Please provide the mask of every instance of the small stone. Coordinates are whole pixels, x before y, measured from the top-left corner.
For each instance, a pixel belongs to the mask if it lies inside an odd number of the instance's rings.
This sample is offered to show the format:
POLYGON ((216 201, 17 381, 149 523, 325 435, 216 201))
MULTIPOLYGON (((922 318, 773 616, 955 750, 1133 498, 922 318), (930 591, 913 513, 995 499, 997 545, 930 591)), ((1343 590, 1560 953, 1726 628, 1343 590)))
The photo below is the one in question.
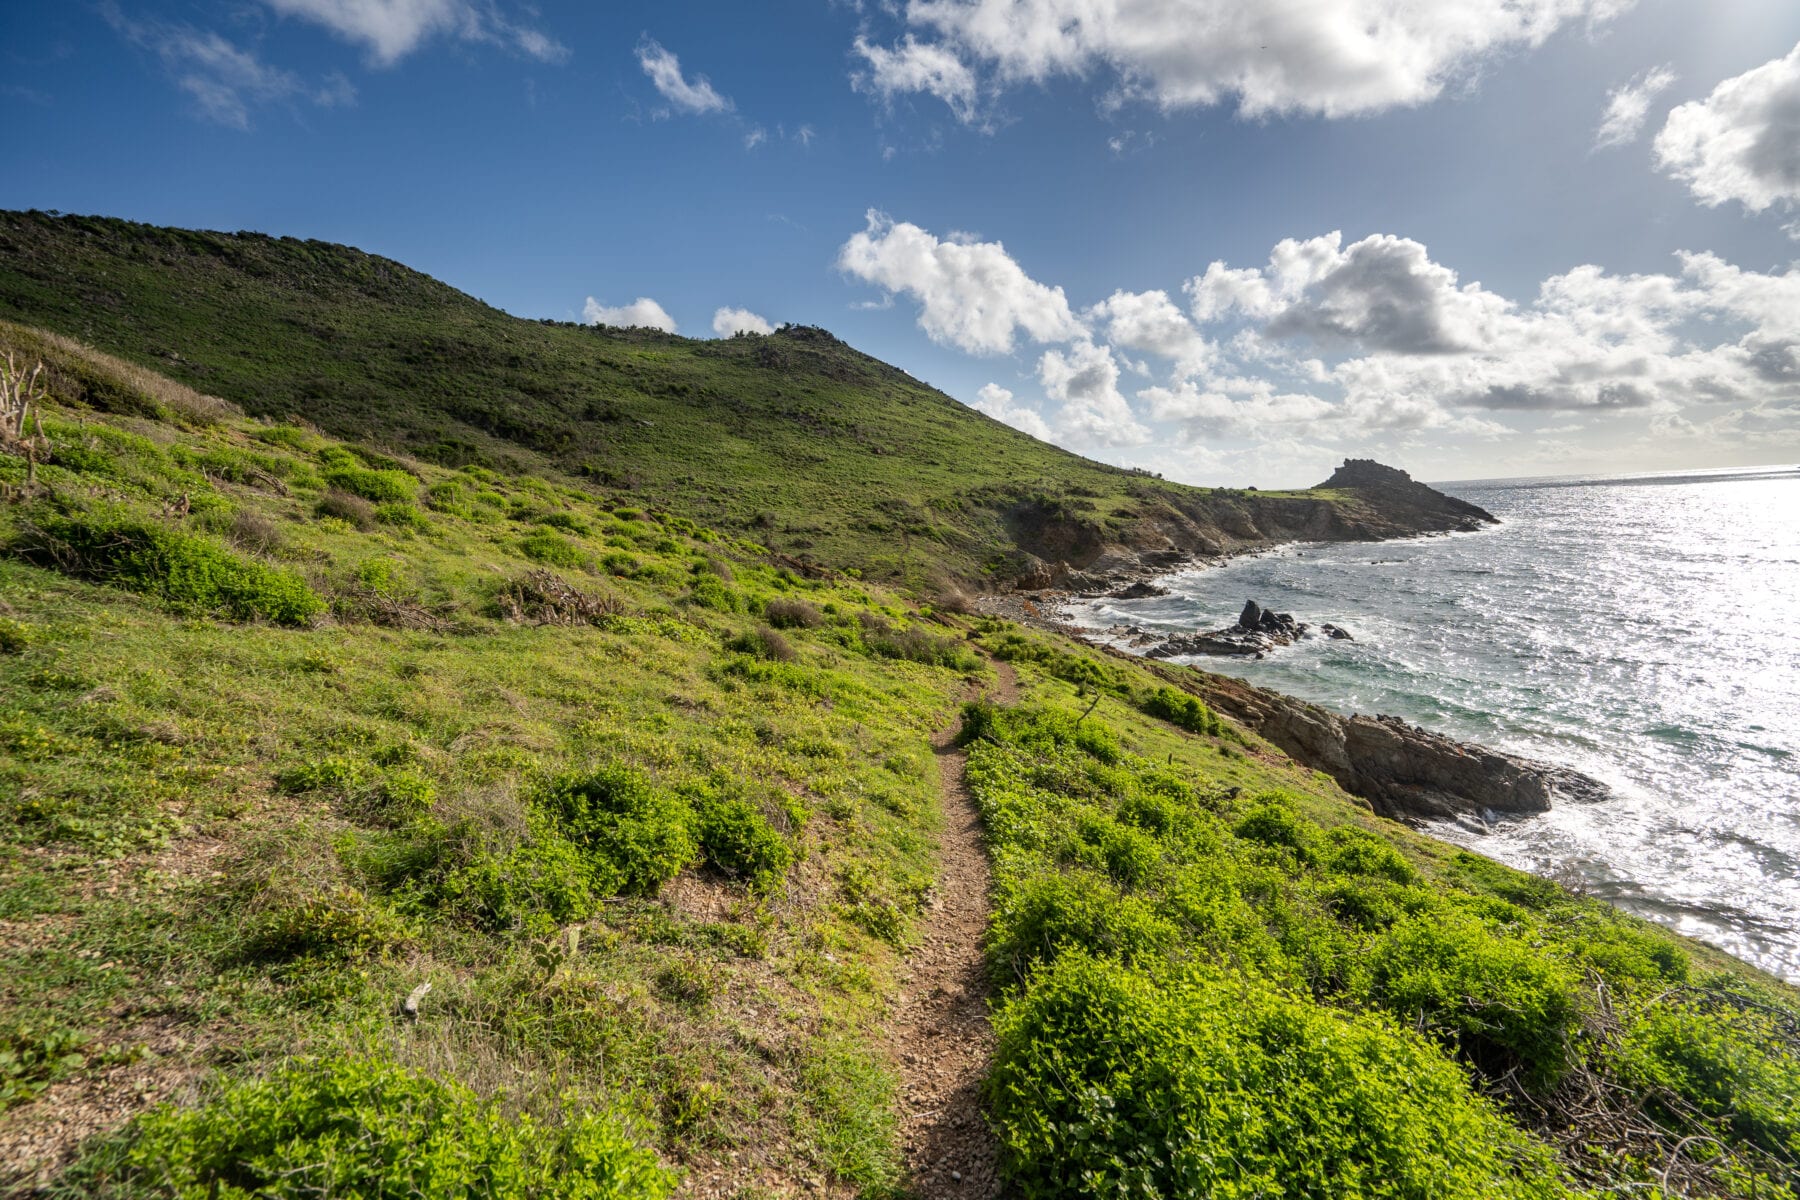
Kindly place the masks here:
POLYGON ((960 1182, 962 1181, 962 1175, 960 1171, 952 1170, 951 1175, 953 1181, 960 1182))

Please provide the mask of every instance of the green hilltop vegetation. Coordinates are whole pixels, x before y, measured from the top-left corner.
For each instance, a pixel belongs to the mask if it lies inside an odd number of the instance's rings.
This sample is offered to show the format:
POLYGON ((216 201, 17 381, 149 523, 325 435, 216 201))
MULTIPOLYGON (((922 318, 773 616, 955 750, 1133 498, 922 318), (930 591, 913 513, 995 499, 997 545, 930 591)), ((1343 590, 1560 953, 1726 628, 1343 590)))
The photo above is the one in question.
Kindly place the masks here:
POLYGON ((1033 556, 1080 561, 1119 541, 1166 547, 1170 530, 1193 529, 1180 549, 1257 543, 1304 522, 1356 531, 1372 513, 1342 492, 1256 495, 1193 488, 1081 458, 998 423, 818 329, 791 326, 774 335, 700 341, 647 330, 517 319, 397 263, 342 246, 299 239, 167 229, 102 218, 0 212, 0 315, 75 338, 271 419, 302 418, 325 433, 432 463, 584 479, 747 537, 804 561, 854 567, 922 593, 1021 574, 1033 556))
MULTIPOLYGON (((981 1098, 1014 1193, 1027 1197, 1788 1197, 1800 1175, 1800 994, 1727 956, 1389 821, 1194 698, 1190 671, 1125 659, 864 579, 825 556, 803 571, 696 498, 743 486, 728 457, 705 480, 657 491, 497 439, 464 462, 428 456, 397 426, 353 435, 291 418, 295 385, 251 344, 208 351, 277 394, 264 417, 146 367, 147 351, 118 359, 68 335, 93 295, 76 289, 25 324, 0 323, 0 351, 45 368, 41 398, 0 452, 0 1173, 0 1190, 66 1197, 653 1197, 720 1186, 736 1196, 910 1194, 896 1128, 899 1049, 887 1037, 909 950, 930 920, 943 818, 933 733, 955 728, 995 874, 987 957, 998 1046, 981 1098), (1020 683, 1016 703, 982 699, 1004 672, 1020 683)), ((696 344, 556 327, 552 343, 699 360, 696 344)), ((869 563, 840 501, 815 517, 840 532, 848 563, 869 563)), ((339 259, 325 256, 290 319, 307 322, 339 259)), ((136 319, 134 301, 105 315, 113 348, 136 319)))

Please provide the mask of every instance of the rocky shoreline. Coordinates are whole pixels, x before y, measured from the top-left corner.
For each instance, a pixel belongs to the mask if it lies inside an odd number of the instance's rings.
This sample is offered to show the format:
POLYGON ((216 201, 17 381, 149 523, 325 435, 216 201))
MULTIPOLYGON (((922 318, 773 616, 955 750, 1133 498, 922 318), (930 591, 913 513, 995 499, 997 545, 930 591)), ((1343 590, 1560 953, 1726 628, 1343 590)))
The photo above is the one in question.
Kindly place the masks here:
MULTIPOLYGON (((1491 821, 1546 811, 1556 802, 1597 802, 1611 795, 1606 784, 1573 770, 1452 739, 1387 715, 1339 715, 1320 706, 1195 667, 1156 663, 1153 670, 1284 751, 1301 765, 1328 773, 1347 791, 1368 801, 1377 814, 1399 819, 1491 821)), ((1236 624, 1219 630, 1168 635, 1126 624, 1098 632, 1069 623, 1063 605, 1082 599, 1136 599, 1168 594, 1155 578, 1178 570, 1220 565, 1235 555, 1223 554, 1171 564, 1100 562, 1103 573, 1066 576, 1076 586, 1015 591, 981 597, 980 611, 1056 632, 1112 654, 1152 660, 1204 656, 1258 658, 1315 633, 1312 625, 1248 601, 1236 624)), ((1388 484, 1451 501, 1396 471, 1388 484)), ((1321 623, 1316 635, 1354 641, 1347 629, 1321 623)), ((1391 472, 1388 468, 1347 463, 1344 472, 1391 472)))

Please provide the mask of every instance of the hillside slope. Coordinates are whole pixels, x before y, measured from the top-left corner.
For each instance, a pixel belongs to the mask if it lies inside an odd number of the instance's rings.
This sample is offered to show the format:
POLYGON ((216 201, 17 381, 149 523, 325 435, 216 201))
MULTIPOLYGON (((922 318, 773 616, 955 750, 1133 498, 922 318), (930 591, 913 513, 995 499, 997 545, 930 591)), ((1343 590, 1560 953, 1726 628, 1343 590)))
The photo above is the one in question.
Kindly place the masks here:
POLYGON ((1393 823, 1202 703, 1194 679, 987 619, 937 614, 860 580, 808 578, 690 517, 539 475, 413 464, 293 425, 268 422, 61 338, 0 323, 0 344, 50 368, 29 444, 0 442, 0 1157, 0 1192, 144 1200, 177 1196, 562 1198, 981 1195, 902 1120, 907 1068, 948 1057, 930 1038, 896 1038, 914 985, 901 982, 945 928, 980 928, 995 1039, 987 1073, 942 1088, 937 1133, 991 1129, 1000 1169, 1018 1195, 1406 1197, 1739 1196, 1792 1200, 1800 1153, 1800 996, 1719 953, 1393 823), (931 738, 949 726, 967 754, 961 780, 981 820, 949 828, 931 738), (945 834, 976 829, 993 873, 946 871, 945 834))
POLYGON ((951 580, 974 586, 1063 583, 1084 569, 1107 576, 1290 539, 1365 539, 1471 526, 1477 519, 1453 507, 1410 506, 1393 512, 1353 489, 1277 494, 1192 488, 1080 458, 996 422, 816 328, 788 327, 773 335, 714 340, 514 318, 400 264, 342 246, 287 238, 165 229, 112 219, 0 212, 0 315, 83 340, 269 418, 300 418, 327 432, 449 467, 469 464, 580 477, 753 537, 778 551, 931 590, 951 580))

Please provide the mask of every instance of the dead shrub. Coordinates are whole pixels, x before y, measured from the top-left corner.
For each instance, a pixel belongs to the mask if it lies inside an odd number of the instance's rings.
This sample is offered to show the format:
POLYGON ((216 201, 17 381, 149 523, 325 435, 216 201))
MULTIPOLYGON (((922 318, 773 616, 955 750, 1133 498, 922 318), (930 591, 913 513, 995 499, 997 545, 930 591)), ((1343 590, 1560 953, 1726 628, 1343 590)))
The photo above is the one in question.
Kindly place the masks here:
POLYGON ((280 528, 265 515, 249 510, 240 509, 233 516, 226 533, 228 540, 240 549, 267 555, 277 553, 285 538, 280 528))
POLYGON ((496 596, 495 605, 501 617, 515 622, 567 626, 581 624, 602 625, 608 618, 624 614, 624 603, 612 595, 582 591, 549 570, 536 570, 505 584, 496 596))
POLYGON ((773 600, 767 604, 764 615, 770 625, 779 628, 817 628, 823 624, 824 618, 821 612, 811 604, 803 600, 782 598, 773 600))
POLYGON ((369 501, 341 490, 333 489, 327 492, 318 504, 315 511, 320 516, 340 519, 363 531, 371 530, 376 522, 376 506, 369 501))
POLYGON ((760 627, 735 636, 726 644, 730 649, 770 661, 790 662, 795 659, 796 653, 791 643, 776 630, 766 627, 760 627))

